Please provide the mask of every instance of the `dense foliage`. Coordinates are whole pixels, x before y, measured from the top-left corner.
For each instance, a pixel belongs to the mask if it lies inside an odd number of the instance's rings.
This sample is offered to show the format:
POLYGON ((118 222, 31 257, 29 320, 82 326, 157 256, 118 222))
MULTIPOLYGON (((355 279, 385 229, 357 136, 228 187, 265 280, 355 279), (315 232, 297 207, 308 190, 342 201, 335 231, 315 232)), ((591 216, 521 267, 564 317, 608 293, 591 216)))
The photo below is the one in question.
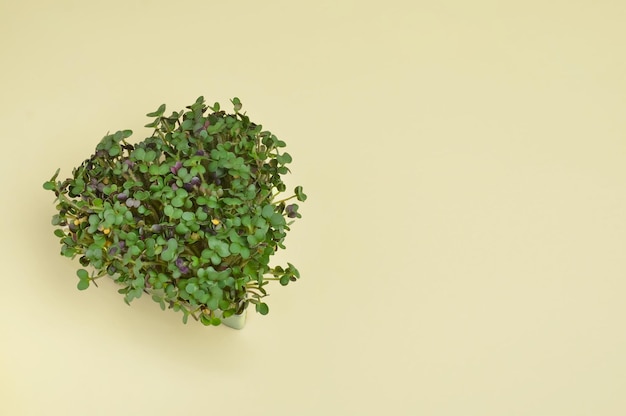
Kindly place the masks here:
POLYGON ((121 286, 119 290, 127 303, 147 292, 164 309, 182 310, 184 323, 191 316, 206 325, 220 325, 220 318, 242 313, 251 302, 261 314, 268 314, 268 305, 261 299, 267 295, 266 286, 273 279, 284 285, 299 278, 299 271, 290 263, 285 266, 269 266, 270 258, 283 244, 294 218, 300 218, 299 205, 292 200, 303 201, 307 198, 298 185, 291 195, 283 196, 287 188, 281 178, 293 158, 283 150, 286 144, 241 113, 241 101, 233 98, 234 114, 221 111, 218 103, 208 107, 201 97, 184 110, 165 117, 165 105, 147 115, 155 120, 146 126, 155 129, 151 136, 134 145, 127 141, 133 132, 126 130, 105 136, 97 146, 94 154, 73 170, 72 177, 62 181, 57 180, 59 170, 43 187, 55 193, 58 213, 53 217, 52 224, 59 227, 53 232, 60 238, 62 255, 73 258, 78 256, 82 267, 91 266, 91 273, 82 268, 77 271, 79 289, 83 290, 103 276, 109 276, 121 286))

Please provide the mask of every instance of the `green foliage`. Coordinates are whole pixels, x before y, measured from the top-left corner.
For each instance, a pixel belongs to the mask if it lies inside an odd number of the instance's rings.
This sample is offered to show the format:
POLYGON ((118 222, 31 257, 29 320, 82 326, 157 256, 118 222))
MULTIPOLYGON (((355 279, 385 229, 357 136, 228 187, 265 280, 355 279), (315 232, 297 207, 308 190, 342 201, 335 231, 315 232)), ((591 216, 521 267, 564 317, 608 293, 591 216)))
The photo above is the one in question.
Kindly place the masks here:
POLYGON ((126 130, 106 135, 98 144, 93 155, 72 171, 72 177, 63 181, 57 180, 58 170, 42 187, 55 193, 58 213, 53 216, 54 234, 60 239, 62 256, 77 258, 83 267, 91 266, 94 270, 91 275, 82 267, 77 272, 79 290, 86 289, 100 278, 109 275, 120 287, 119 292, 127 303, 147 293, 163 309, 169 308, 182 313, 185 324, 190 316, 205 325, 221 325, 217 311, 224 317, 242 313, 251 302, 260 314, 268 314, 269 306, 261 300, 268 295, 266 285, 274 280, 284 286, 300 277, 298 270, 290 263, 285 267, 269 265, 271 256, 280 248, 285 248, 284 241, 293 219, 301 217, 298 204, 286 204, 290 200, 304 201, 306 196, 298 185, 292 195, 282 196, 286 188, 282 178, 293 158, 281 150, 286 144, 241 113, 242 103, 237 97, 232 99, 233 115, 220 110, 220 105, 206 106, 202 96, 193 104, 166 117, 164 104, 147 116, 155 119, 146 126, 155 129, 151 136, 136 144, 127 141, 133 132, 126 130))

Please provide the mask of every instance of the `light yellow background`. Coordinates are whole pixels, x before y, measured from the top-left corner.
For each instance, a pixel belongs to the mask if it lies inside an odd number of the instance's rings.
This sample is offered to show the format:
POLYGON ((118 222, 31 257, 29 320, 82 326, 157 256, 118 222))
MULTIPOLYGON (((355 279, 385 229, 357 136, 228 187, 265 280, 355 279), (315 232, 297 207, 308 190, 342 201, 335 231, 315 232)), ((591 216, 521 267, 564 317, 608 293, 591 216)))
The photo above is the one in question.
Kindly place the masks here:
POLYGON ((180 414, 553 416, 626 415, 626 2, 620 1, 265 1, 2 1, 0 5, 0 79, 2 266, 0 317, 0 415, 176 415, 180 414), (304 277, 296 284, 271 290, 269 316, 252 314, 244 331, 181 324, 179 313, 163 312, 147 296, 127 307, 111 283, 77 292, 76 263, 60 256, 58 240, 52 235, 53 195, 40 187, 59 166, 64 177, 90 154, 106 131, 131 128, 137 141, 149 134, 144 114, 167 102, 170 111, 192 103, 201 94, 210 102, 240 97, 249 116, 287 142, 294 160, 289 185, 302 184, 310 197, 287 240, 287 250, 275 260, 296 263, 304 277))

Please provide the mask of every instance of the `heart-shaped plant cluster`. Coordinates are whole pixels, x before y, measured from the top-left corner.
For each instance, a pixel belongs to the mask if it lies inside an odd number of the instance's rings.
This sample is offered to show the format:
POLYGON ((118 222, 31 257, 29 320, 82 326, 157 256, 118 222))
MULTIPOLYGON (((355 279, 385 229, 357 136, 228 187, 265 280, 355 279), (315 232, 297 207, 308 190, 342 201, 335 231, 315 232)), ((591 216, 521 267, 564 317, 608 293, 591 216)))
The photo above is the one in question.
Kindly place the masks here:
POLYGON ((277 248, 285 248, 283 242, 295 218, 300 218, 299 206, 291 200, 303 201, 307 198, 299 185, 292 194, 285 196, 286 187, 282 178, 293 158, 283 150, 286 144, 241 113, 241 101, 233 98, 234 113, 221 112, 219 102, 208 107, 202 97, 184 110, 165 117, 165 105, 147 116, 156 118, 145 127, 154 128, 153 135, 136 144, 127 142, 132 133, 129 129, 105 136, 97 146, 94 154, 73 171, 72 177, 62 181, 57 181, 58 171, 43 187, 55 193, 58 213, 53 216, 52 224, 59 227, 53 232, 60 238, 62 255, 73 258, 78 256, 81 264, 92 268, 91 273, 82 268, 77 271, 78 289, 83 290, 103 276, 109 276, 121 286, 119 290, 127 304, 146 293, 163 308, 183 311, 183 323, 190 316, 206 325, 220 325, 221 318, 243 313, 251 302, 261 314, 268 314, 268 305, 261 300, 267 295, 266 286, 272 279, 284 285, 299 278, 299 271, 289 262, 286 267, 268 265, 277 248))

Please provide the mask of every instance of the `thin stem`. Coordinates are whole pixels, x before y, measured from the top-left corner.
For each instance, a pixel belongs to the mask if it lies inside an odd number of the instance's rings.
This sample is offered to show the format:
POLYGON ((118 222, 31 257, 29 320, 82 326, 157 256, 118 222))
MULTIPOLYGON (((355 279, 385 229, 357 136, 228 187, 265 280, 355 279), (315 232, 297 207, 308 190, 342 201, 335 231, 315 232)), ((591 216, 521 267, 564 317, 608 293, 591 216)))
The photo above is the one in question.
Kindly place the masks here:
POLYGON ((246 291, 246 293, 259 298, 267 296, 266 294, 258 293, 255 291, 260 289, 253 286, 248 286, 248 284, 245 285, 246 291))
POLYGON ((59 193, 57 197, 61 202, 67 204, 71 207, 80 212, 91 213, 95 211, 99 211, 104 210, 96 207, 83 208, 85 207, 79 207, 75 202, 68 198, 57 188, 57 190, 59 193))
MULTIPOLYGON (((285 202, 292 199, 297 197, 297 195, 293 195, 289 197, 278 201, 272 202, 275 204, 279 204, 283 202, 285 202)), ((276 196, 279 194, 275 195, 276 196)))

